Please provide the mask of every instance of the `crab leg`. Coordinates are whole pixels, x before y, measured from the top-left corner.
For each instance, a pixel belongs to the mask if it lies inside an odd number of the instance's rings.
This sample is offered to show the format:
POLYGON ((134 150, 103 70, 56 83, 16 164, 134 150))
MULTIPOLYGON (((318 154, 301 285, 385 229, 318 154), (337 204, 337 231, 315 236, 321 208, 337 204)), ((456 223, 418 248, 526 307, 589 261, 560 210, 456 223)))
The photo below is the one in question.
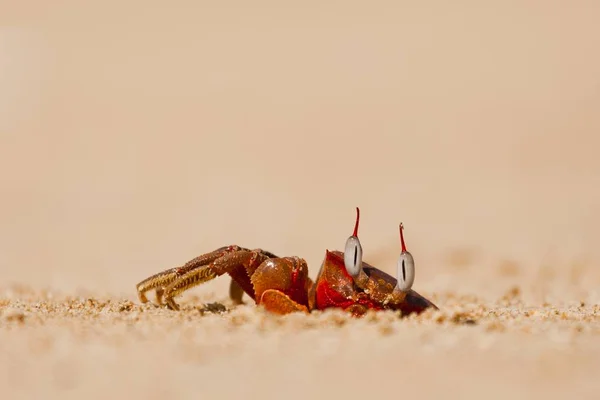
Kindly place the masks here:
POLYGON ((174 297, 199 284, 206 282, 226 273, 236 277, 238 286, 245 291, 247 286, 247 292, 252 293, 249 278, 263 261, 269 259, 269 255, 258 251, 245 250, 244 249, 226 253, 222 256, 217 258, 207 265, 200 265, 190 270, 186 273, 178 277, 167 286, 164 290, 164 299, 169 308, 176 310, 180 308, 174 300, 174 297))
POLYGON ((181 267, 172 268, 158 273, 147 278, 136 285, 138 296, 141 302, 144 303, 148 302, 148 298, 146 296, 146 292, 155 288, 156 290, 157 301, 159 305, 162 304, 162 296, 166 287, 190 271, 211 263, 228 252, 235 250, 234 246, 230 246, 220 248, 214 251, 195 258, 189 261, 181 267))
POLYGON ((242 304, 242 300, 244 292, 245 292, 243 288, 233 279, 230 282, 229 294, 232 301, 236 304, 242 304))
POLYGON ((176 296, 193 287, 227 273, 232 279, 229 292, 232 300, 236 303, 240 304, 244 293, 248 294, 257 304, 261 304, 270 311, 283 314, 295 311, 310 311, 312 303, 309 299, 309 293, 313 287, 313 283, 308 276, 308 268, 305 260, 297 257, 288 257, 280 258, 272 253, 259 249, 249 250, 235 245, 221 248, 198 257, 177 268, 169 269, 149 277, 137 285, 138 296, 143 303, 147 302, 146 292, 155 288, 158 305, 165 303, 170 309, 178 310, 180 306, 173 300, 176 296))

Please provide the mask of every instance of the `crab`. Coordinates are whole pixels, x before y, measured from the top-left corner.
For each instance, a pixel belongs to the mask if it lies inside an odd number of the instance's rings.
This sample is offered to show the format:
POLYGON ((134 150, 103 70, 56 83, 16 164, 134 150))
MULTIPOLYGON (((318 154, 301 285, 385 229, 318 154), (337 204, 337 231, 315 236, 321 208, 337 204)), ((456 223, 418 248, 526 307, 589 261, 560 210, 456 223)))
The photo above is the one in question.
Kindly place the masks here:
POLYGON ((369 310, 399 310, 403 316, 413 313, 419 314, 427 309, 438 307, 412 289, 415 276, 414 258, 406 249, 402 222, 399 227, 401 251, 398 261, 398 278, 394 278, 388 274, 362 261, 362 248, 358 235, 360 211, 357 206, 354 232, 347 239, 344 252, 327 250, 315 283, 308 275, 308 267, 305 260, 297 256, 281 257, 262 249, 249 249, 234 245, 223 247, 197 257, 180 266, 156 273, 136 285, 139 298, 142 303, 149 302, 145 292, 155 289, 157 305, 164 305, 173 310, 180 310, 174 298, 191 288, 227 273, 231 278, 229 296, 234 303, 241 304, 244 293, 272 313, 281 314, 338 308, 345 310, 355 316, 362 316, 369 310))

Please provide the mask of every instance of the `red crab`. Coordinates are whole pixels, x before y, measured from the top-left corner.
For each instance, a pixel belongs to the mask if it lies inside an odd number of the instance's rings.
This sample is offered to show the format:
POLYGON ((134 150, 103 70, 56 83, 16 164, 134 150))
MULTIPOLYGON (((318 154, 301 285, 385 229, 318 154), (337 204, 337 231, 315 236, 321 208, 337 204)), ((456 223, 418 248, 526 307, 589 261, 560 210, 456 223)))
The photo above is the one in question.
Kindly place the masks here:
POLYGON ((370 309, 379 310, 387 309, 400 310, 403 315, 422 312, 428 308, 438 309, 434 304, 411 289, 415 275, 414 259, 406 249, 403 233, 403 225, 400 224, 401 253, 398 262, 398 279, 362 261, 362 249, 358 236, 360 210, 356 207, 357 215, 353 234, 347 240, 344 252, 327 250, 315 284, 308 275, 308 267, 305 260, 295 256, 282 258, 261 249, 251 250, 234 245, 221 248, 193 259, 182 266, 163 271, 144 280, 136 286, 141 303, 147 302, 146 292, 155 288, 158 303, 162 305, 163 299, 170 309, 179 310, 173 298, 188 289, 227 273, 231 276, 230 296, 233 301, 240 304, 244 293, 271 312, 285 314, 296 311, 309 312, 314 309, 321 310, 332 307, 344 309, 356 316, 360 316, 370 309))

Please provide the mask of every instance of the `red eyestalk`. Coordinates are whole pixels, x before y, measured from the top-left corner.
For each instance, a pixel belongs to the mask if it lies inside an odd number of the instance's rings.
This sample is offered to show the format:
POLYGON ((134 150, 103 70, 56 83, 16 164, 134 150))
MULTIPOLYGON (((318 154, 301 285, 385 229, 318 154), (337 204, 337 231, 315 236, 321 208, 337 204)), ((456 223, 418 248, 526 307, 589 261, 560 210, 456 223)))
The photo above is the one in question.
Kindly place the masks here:
POLYGON ((354 229, 353 234, 352 236, 357 237, 359 224, 360 215, 360 211, 358 207, 356 207, 356 211, 357 213, 355 225, 354 229))
POLYGON ((400 223, 399 228, 401 245, 402 249, 402 252, 407 252, 403 234, 403 223, 400 223))

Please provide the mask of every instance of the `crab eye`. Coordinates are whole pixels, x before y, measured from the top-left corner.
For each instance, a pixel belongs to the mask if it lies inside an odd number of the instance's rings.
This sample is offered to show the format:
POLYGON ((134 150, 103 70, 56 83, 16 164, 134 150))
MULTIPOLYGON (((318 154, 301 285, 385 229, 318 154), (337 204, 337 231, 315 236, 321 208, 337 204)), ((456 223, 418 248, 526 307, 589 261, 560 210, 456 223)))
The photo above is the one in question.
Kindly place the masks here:
POLYGON ((361 271, 362 265, 362 249, 359 238, 355 236, 350 236, 347 240, 344 253, 344 259, 345 267, 348 273, 353 277, 357 277, 361 271))
POLYGON ((412 256, 409 252, 403 251, 400 255, 398 262, 397 269, 398 267, 397 276, 397 288, 402 291, 406 291, 410 290, 414 282, 415 276, 415 271, 414 260, 412 256))

